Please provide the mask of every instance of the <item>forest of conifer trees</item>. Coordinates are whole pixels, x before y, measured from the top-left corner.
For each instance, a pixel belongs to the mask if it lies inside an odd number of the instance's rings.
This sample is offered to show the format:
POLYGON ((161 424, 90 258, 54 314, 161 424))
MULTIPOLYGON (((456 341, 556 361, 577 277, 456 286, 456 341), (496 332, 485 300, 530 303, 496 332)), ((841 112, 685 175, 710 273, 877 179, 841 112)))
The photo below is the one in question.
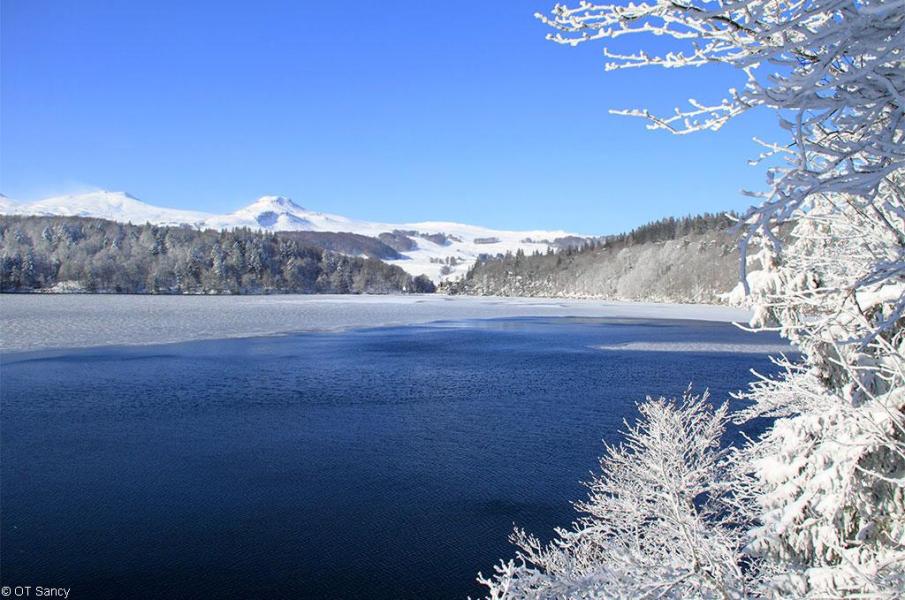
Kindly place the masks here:
POLYGON ((51 290, 56 286, 75 291, 119 293, 341 293, 397 293, 434 291, 434 285, 426 276, 412 277, 402 269, 375 259, 348 256, 313 245, 303 232, 265 233, 244 229, 228 231, 200 231, 190 228, 124 224, 104 220, 75 217, 32 217, 0 216, 0 289, 6 292, 51 290))

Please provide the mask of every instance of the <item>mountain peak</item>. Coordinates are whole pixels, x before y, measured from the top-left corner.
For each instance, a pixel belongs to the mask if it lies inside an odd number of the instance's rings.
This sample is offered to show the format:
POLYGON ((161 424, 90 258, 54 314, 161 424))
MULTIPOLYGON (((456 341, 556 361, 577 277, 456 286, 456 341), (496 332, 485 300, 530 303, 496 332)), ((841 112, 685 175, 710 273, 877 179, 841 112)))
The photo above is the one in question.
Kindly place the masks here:
POLYGON ((307 217, 307 212, 289 198, 281 196, 263 196, 251 204, 233 212, 232 216, 246 222, 253 226, 269 229, 296 230, 309 230, 313 228, 307 217))
POLYGON ((49 202, 90 203, 114 206, 118 206, 124 203, 136 203, 146 205, 140 199, 124 191, 116 191, 110 190, 99 189, 91 191, 65 194, 44 199, 40 201, 45 203, 49 202))
POLYGON ((248 207, 249 209, 262 210, 262 209, 280 211, 302 211, 306 210, 287 197, 274 195, 266 195, 261 197, 248 207))
POLYGON ((75 192, 63 194, 53 197, 67 197, 71 198, 88 197, 123 197, 137 200, 138 199, 125 191, 102 189, 88 190, 90 191, 75 192))

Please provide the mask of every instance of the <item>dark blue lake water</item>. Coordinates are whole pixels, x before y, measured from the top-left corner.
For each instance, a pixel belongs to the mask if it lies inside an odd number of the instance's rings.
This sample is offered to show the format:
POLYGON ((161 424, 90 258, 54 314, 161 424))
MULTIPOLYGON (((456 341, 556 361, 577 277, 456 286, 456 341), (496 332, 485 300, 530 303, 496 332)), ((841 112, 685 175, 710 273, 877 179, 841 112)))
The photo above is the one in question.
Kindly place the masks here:
POLYGON ((561 319, 507 319, 453 324, 136 347, 122 347, 3 355, 0 377, 0 496, 2 511, 0 574, 3 585, 71 586, 71 598, 457 598, 483 593, 474 578, 514 552, 507 539, 514 523, 544 536, 575 519, 570 502, 584 497, 582 483, 596 467, 604 439, 611 441, 645 395, 678 395, 691 382, 722 400, 750 380, 749 368, 771 372, 766 355, 595 350, 592 345, 653 341, 775 344, 778 338, 747 334, 728 324, 688 321, 561 319))

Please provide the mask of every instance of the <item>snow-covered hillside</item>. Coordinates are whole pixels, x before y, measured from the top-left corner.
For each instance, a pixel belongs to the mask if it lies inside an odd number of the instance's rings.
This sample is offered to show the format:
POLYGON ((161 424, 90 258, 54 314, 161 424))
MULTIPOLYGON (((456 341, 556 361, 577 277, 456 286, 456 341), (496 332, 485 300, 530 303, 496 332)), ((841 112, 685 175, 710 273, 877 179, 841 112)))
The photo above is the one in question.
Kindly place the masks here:
POLYGON ((126 193, 101 191, 82 194, 51 197, 30 203, 18 203, 7 198, 5 203, 0 205, 0 210, 6 214, 77 216, 92 217, 141 224, 148 222, 163 225, 179 225, 184 224, 199 225, 212 215, 198 212, 156 207, 142 202, 126 193))
POLYGON ((274 231, 308 231, 353 233, 377 238, 401 253, 402 259, 386 261, 398 265, 413 275, 426 274, 435 281, 462 276, 480 255, 522 251, 530 253, 561 247, 581 236, 562 231, 507 231, 449 222, 427 222, 396 224, 361 221, 331 214, 309 211, 287 198, 276 196, 266 196, 235 212, 221 215, 152 206, 122 192, 99 191, 84 194, 53 197, 29 203, 19 203, 0 195, 0 214, 82 216, 139 224, 148 222, 161 225, 187 225, 197 228, 227 229, 241 227, 274 231))

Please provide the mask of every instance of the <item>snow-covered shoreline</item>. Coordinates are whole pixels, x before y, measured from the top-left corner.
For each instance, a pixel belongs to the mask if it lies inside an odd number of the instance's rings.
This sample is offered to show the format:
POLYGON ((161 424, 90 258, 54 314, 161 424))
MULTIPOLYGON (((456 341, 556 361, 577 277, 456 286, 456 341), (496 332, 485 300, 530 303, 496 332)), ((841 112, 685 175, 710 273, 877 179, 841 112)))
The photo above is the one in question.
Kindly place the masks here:
POLYGON ((747 311, 727 306, 663 304, 593 300, 447 296, 437 295, 363 296, 337 295, 222 296, 142 296, 128 295, 2 294, 0 298, 0 352, 11 352, 113 345, 136 345, 281 334, 308 331, 326 331, 387 326, 415 325, 441 321, 514 317, 600 317, 642 319, 685 319, 726 322, 745 321, 750 317, 747 311))

